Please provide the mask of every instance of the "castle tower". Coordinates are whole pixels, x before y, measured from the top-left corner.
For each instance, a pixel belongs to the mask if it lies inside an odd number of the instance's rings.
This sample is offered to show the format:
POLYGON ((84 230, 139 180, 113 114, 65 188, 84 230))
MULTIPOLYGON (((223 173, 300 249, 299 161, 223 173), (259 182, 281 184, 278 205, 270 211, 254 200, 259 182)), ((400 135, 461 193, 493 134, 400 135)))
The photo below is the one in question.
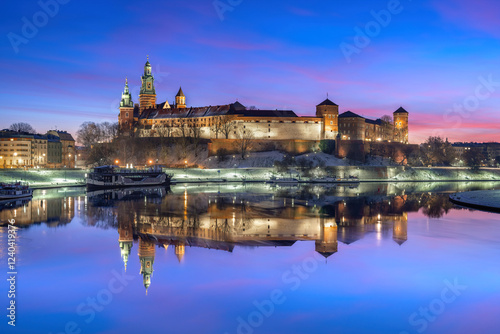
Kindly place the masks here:
POLYGON ((133 231, 132 222, 128 219, 124 217, 119 217, 118 227, 119 239, 119 244, 121 252, 121 256, 123 260, 125 269, 125 272, 127 268, 127 265, 130 253, 133 246, 133 231))
POLYGON ((327 258, 338 251, 338 246, 337 225, 334 218, 328 219, 321 218, 321 240, 316 240, 315 245, 315 250, 320 254, 327 258))
POLYGON ((396 110, 393 114, 394 126, 394 141, 403 143, 408 144, 408 120, 409 114, 404 108, 400 107, 400 108, 396 110))
POLYGON ((184 257, 185 253, 185 244, 182 242, 180 241, 175 244, 175 254, 178 259, 179 263, 181 263, 184 257))
POLYGON ((151 282, 151 276, 153 272, 153 266, 155 254, 155 244, 150 241, 146 241, 141 238, 139 240, 139 253, 138 253, 141 265, 141 269, 140 272, 143 277, 143 282, 146 289, 146 294, 151 282))
POLYGON ((175 100, 176 108, 186 108, 186 98, 183 92, 181 86, 180 88, 176 96, 175 95, 175 100))
POLYGON ((322 139, 335 139, 338 133, 338 124, 339 106, 327 98, 325 101, 316 106, 316 117, 322 118, 323 120, 322 135, 322 139))
POLYGON ((407 241, 407 237, 408 217, 407 212, 404 212, 401 216, 395 217, 395 219, 393 227, 393 240, 400 245, 407 241))
POLYGON ((141 79, 141 84, 142 82, 139 98, 140 108, 141 114, 144 109, 148 108, 152 108, 156 106, 156 95, 154 85, 154 78, 151 71, 151 65, 148 60, 145 64, 144 69, 144 73, 141 79))
POLYGON ((131 130, 133 126, 134 116, 134 105, 131 94, 130 95, 128 84, 128 80, 126 79, 124 90, 121 98, 119 110, 120 110, 118 118, 119 125, 119 129, 124 132, 131 130))

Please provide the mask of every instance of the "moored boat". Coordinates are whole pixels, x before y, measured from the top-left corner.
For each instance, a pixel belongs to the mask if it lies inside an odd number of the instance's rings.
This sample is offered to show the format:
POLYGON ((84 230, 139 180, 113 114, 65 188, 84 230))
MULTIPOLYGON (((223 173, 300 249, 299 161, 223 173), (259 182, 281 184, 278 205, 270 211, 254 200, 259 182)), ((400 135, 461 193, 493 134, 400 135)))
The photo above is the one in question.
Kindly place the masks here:
POLYGON ((17 199, 28 198, 33 196, 33 189, 29 188, 28 184, 23 184, 19 182, 13 184, 9 184, 1 183, 0 186, 0 201, 7 200, 17 199))
POLYGON ((142 187, 162 185, 169 185, 172 175, 166 174, 158 165, 143 169, 139 169, 121 168, 117 166, 102 166, 94 168, 93 172, 92 172, 87 175, 86 180, 87 188, 92 189, 114 188, 131 187, 142 187))

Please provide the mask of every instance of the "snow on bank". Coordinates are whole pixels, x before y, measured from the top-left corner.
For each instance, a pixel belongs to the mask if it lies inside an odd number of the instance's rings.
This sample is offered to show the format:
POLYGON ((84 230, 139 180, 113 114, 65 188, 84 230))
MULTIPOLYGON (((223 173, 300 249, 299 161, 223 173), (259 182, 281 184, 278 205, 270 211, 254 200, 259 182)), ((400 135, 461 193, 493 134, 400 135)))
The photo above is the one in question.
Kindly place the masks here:
POLYGON ((482 190, 478 191, 473 191, 458 193, 450 195, 450 199, 454 202, 461 205, 474 207, 476 208, 488 210, 500 211, 500 190, 482 190))
MULTIPOLYGON (((281 161, 286 157, 286 153, 275 151, 268 152, 254 152, 250 153, 243 159, 238 155, 226 155, 222 161, 215 157, 210 157, 203 162, 203 167, 208 168, 270 168, 274 167, 275 161, 281 161)), ((295 156, 292 157, 296 162, 300 159, 305 159, 309 161, 312 161, 314 166, 322 165, 325 166, 349 166, 345 159, 340 159, 330 155, 320 152, 318 153, 311 153, 295 156)))
POLYGON ((482 180, 500 180, 500 170, 496 169, 492 169, 475 171, 468 169, 446 168, 408 168, 403 172, 398 174, 392 179, 400 181, 441 181, 439 180, 448 181, 459 181, 482 180))

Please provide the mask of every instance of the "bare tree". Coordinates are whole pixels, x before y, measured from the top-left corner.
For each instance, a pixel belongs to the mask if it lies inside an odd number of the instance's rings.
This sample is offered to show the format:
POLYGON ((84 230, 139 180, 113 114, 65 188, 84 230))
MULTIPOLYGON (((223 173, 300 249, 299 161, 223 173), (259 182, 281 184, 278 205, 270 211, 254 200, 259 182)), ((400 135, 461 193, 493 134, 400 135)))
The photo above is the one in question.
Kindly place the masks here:
POLYGON ((219 133, 222 133, 221 127, 221 123, 219 117, 215 117, 212 126, 210 127, 211 131, 211 132, 215 133, 215 138, 218 138, 219 133))
POLYGON ((119 127, 117 122, 113 123, 105 122, 98 124, 101 129, 102 141, 106 142, 110 142, 115 138, 117 137, 119 127))
POLYGON ((421 146, 420 153, 420 157, 423 165, 451 165, 455 161, 456 157, 455 151, 447 139, 445 142, 441 137, 434 137, 430 136, 421 146))
POLYGON ((37 133, 36 132, 36 130, 29 124, 24 122, 21 122, 17 123, 12 123, 14 124, 10 125, 9 130, 15 131, 18 132, 25 132, 33 134, 37 133))
POLYGON ((465 151, 464 155, 463 156, 466 163, 469 167, 474 170, 478 170, 482 164, 485 158, 480 148, 474 147, 469 150, 465 151))
POLYGON ((194 147, 194 153, 197 158, 198 154, 198 151, 201 139, 201 129, 197 124, 191 123, 189 127, 190 128, 190 132, 189 134, 194 147))
POLYGON ((381 118, 381 120, 387 123, 392 124, 393 124, 393 118, 389 115, 383 115, 381 118))
POLYGON ((236 149, 240 154, 242 159, 245 159, 245 156, 252 147, 252 146, 254 142, 254 136, 253 132, 247 129, 239 129, 236 134, 236 140, 234 144, 236 149))
POLYGON ((224 135, 226 139, 229 139, 229 136, 231 132, 234 128, 233 120, 231 116, 227 115, 224 115, 220 117, 218 121, 219 121, 220 132, 224 135))
POLYGON ((100 125, 93 122, 85 122, 80 125, 79 131, 78 129, 77 134, 77 138, 78 142, 82 144, 86 147, 90 148, 97 143, 102 142, 103 135, 102 128, 100 125))
POLYGON ((383 131, 382 138, 384 140, 393 140, 393 119, 390 115, 385 115, 381 117, 382 125, 381 123, 382 133, 383 131))
POLYGON ((180 159, 184 159, 187 157, 190 139, 189 138, 191 130, 189 128, 187 123, 189 123, 184 119, 182 118, 178 121, 180 121, 179 127, 177 129, 177 140, 179 148, 178 156, 180 159))

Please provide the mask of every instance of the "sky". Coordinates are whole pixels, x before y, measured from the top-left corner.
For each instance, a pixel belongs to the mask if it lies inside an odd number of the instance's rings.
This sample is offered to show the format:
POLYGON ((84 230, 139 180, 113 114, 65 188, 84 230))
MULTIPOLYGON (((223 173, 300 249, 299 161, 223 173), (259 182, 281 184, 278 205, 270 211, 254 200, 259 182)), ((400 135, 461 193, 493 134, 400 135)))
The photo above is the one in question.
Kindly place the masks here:
POLYGON ((340 106, 340 113, 349 110, 369 118, 390 114, 402 105, 410 114, 410 143, 420 143, 430 136, 440 136, 451 141, 499 141, 500 69, 499 62, 500 40, 500 2, 493 0, 457 0, 321 1, 225 0, 131 1, 26 0, 4 2, 0 17, 1 37, 0 48, 0 128, 6 128, 14 122, 28 122, 40 133, 56 128, 74 133, 84 121, 117 121, 118 107, 126 76, 132 91, 134 102, 138 102, 140 78, 148 54, 152 65, 158 104, 168 99, 171 103, 181 85, 185 94, 188 106, 218 105, 239 102, 262 109, 291 109, 301 116, 315 115, 315 106, 328 97, 340 106))

